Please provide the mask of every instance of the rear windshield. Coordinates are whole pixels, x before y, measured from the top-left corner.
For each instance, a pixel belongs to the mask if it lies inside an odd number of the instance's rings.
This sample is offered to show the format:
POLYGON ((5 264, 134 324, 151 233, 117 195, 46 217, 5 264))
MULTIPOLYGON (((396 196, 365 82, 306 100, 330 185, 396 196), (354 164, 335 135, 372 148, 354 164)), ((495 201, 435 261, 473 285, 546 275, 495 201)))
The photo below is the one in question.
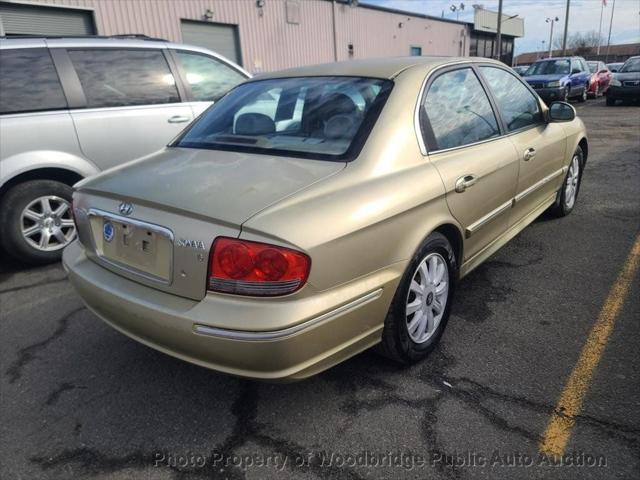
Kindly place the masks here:
POLYGON ((596 72, 598 69, 598 63, 596 62, 587 62, 589 67, 590 73, 596 73, 596 72))
POLYGON ((550 60, 537 62, 531 65, 526 74, 528 76, 534 75, 557 74, 570 74, 570 61, 567 59, 563 59, 561 60, 550 60))
POLYGON ((298 77, 261 80, 244 83, 233 90, 203 114, 173 146, 249 152, 333 160, 349 160, 357 155, 376 119, 393 85, 390 80, 354 77, 298 77))
POLYGON ((620 72, 640 72, 640 57, 633 57, 629 59, 623 64, 623 65, 620 70, 620 72))

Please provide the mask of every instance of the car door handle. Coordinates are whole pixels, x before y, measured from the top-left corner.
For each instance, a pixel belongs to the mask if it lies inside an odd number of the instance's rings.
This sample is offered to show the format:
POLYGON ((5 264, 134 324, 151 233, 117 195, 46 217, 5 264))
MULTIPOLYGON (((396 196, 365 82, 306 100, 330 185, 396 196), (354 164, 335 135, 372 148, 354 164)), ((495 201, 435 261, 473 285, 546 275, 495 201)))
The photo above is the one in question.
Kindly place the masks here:
POLYGON ((175 116, 170 117, 167 121, 169 122, 167 123, 184 123, 190 121, 190 117, 186 116, 175 115, 175 116))
POLYGON ((468 188, 474 185, 477 181, 477 177, 472 174, 468 174, 464 176, 457 179, 455 183, 455 191, 458 193, 462 193, 468 188))
POLYGON ((531 160, 535 157, 536 153, 535 149, 533 148, 529 148, 526 150, 525 151, 523 156, 525 161, 527 161, 531 160))

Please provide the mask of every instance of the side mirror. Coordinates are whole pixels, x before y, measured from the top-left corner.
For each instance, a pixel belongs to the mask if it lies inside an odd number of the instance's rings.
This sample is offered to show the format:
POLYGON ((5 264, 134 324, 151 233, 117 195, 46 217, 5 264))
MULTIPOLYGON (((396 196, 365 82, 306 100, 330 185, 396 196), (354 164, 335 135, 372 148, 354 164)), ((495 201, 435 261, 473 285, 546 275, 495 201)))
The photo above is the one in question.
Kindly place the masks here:
POLYGON ((577 68, 574 68, 571 72, 572 76, 573 74, 577 74, 581 73, 581 70, 577 68))
POLYGON ((550 105, 548 114, 550 121, 555 122, 568 122, 574 120, 576 116, 576 112, 573 106, 566 102, 560 101, 556 101, 550 105))
POLYGON ((613 73, 618 72, 618 69, 614 68, 613 67, 610 71, 613 73))
POLYGON ((601 70, 597 73, 603 74, 608 72, 608 70, 604 69, 601 70))

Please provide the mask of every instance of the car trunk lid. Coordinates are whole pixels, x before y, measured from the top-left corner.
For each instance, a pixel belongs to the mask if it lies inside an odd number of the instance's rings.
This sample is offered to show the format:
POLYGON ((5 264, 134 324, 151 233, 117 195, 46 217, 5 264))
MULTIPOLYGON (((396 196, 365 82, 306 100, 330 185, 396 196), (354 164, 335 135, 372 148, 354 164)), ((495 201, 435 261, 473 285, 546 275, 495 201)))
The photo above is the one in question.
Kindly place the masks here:
POLYGON ((243 222, 259 211, 343 169, 345 163, 215 151, 183 149, 169 149, 155 155, 107 172, 78 184, 75 201, 81 241, 86 247, 89 257, 117 274, 160 290, 195 299, 202 299, 206 293, 206 280, 209 250, 214 239, 219 236, 238 237, 243 222))

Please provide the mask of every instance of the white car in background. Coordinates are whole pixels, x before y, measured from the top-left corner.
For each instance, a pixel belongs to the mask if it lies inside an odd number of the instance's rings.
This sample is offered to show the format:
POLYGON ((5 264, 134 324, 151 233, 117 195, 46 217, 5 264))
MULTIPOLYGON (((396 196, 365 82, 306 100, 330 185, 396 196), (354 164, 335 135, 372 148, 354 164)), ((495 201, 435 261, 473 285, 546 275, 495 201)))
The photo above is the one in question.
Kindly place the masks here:
POLYGON ((206 49, 140 36, 118 36, 114 37, 18 37, 0 38, 0 231, 0 246, 13 256, 26 263, 44 263, 59 259, 63 248, 77 236, 70 206, 73 183, 100 171, 152 153, 164 147, 196 117, 233 87, 251 76, 241 67, 206 49))

